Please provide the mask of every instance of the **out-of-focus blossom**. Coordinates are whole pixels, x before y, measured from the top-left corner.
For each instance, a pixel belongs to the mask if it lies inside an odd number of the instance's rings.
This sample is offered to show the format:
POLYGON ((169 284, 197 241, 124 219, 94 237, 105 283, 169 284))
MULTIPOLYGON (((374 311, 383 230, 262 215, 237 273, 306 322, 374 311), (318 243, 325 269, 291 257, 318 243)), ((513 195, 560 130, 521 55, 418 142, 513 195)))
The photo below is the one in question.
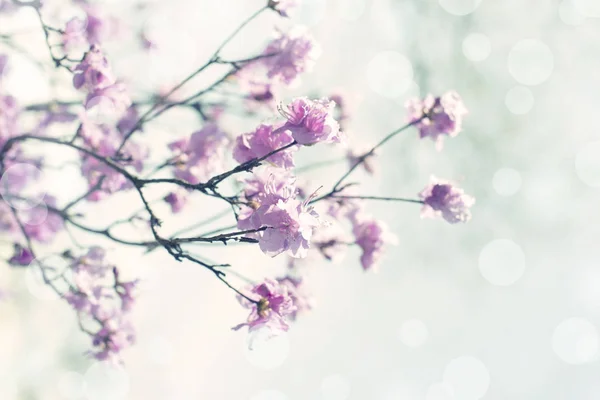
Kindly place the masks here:
MULTIPOLYGON (((289 130, 278 129, 274 129, 272 125, 261 124, 254 132, 245 133, 237 137, 233 153, 234 159, 240 163, 244 163, 253 159, 262 157, 269 153, 293 142, 293 139, 289 130)), ((290 169, 294 167, 293 152, 298 148, 294 146, 283 151, 279 151, 265 160, 277 166, 290 169)))
POLYGON ((306 145, 310 145, 321 142, 324 143, 338 143, 342 141, 342 134, 339 129, 339 125, 333 117, 334 102, 327 99, 313 100, 303 97, 293 100, 288 106, 286 110, 281 110, 282 114, 287 118, 287 122, 281 129, 286 129, 290 131, 292 136, 299 144, 306 145))
POLYGON ((99 186, 98 190, 93 192, 88 195, 87 199, 91 201, 99 201, 105 198, 110 194, 132 188, 132 184, 127 179, 124 175, 110 167, 106 164, 90 156, 83 157, 81 168, 82 174, 87 180, 90 189, 99 186))
POLYGON ((440 97, 435 97, 431 95, 426 96, 423 100, 415 99, 408 101, 406 105, 408 113, 408 118, 409 122, 414 123, 419 130, 421 138, 429 137, 436 142, 436 148, 441 151, 444 136, 454 137, 461 131, 463 118, 468 112, 459 95, 455 92, 448 92, 440 97))
POLYGON ((148 51, 157 49, 158 47, 155 41, 150 38, 147 31, 141 31, 139 35, 139 41, 143 49, 147 50, 148 51))
MULTIPOLYGON (((117 127, 118 131, 123 135, 127 135, 128 133, 132 131, 139 119, 139 114, 135 106, 130 106, 118 122, 117 127)), ((139 129, 142 130, 142 128, 139 129)))
POLYGON ((14 217, 11 210, 11 206, 4 200, 0 200, 0 231, 4 233, 10 233, 15 232, 18 226, 14 217))
POLYGON ((66 23, 62 37, 62 42, 65 52, 69 52, 73 50, 84 46, 88 43, 87 39, 85 35, 86 24, 87 24, 86 20, 76 17, 74 17, 66 23))
POLYGON ((28 266, 34 259, 32 252, 27 248, 21 246, 15 243, 14 247, 14 251, 13 255, 9 260, 9 264, 17 266, 28 266))
POLYGON ((187 202, 189 194, 185 189, 178 189, 173 192, 169 193, 164 199, 170 206, 173 213, 177 213, 181 211, 187 202))
POLYGON ((297 310, 292 298, 288 292, 288 285, 282 285, 275 281, 267 278, 264 282, 252 288, 247 296, 253 300, 253 303, 244 298, 239 299, 242 305, 250 309, 251 312, 246 322, 233 327, 234 331, 247 326, 250 333, 260 330, 266 331, 269 337, 275 336, 287 331, 289 326, 287 321, 297 310))
POLYGON ((475 203, 475 199, 471 196, 465 194, 463 190, 452 185, 451 183, 432 177, 430 184, 419 193, 419 197, 423 200, 424 204, 421 213, 422 217, 434 218, 440 216, 450 223, 467 222, 471 217, 470 207, 475 203))
POLYGON ((311 310, 314 305, 313 299, 306 294, 303 280, 299 278, 293 277, 289 275, 281 278, 276 278, 277 283, 281 286, 286 287, 289 295, 295 308, 296 309, 289 314, 290 321, 295 321, 298 315, 303 314, 311 310))
POLYGON ((4 54, 0 54, 0 83, 3 76, 7 73, 8 67, 8 56, 4 54))
POLYGON ((45 204, 41 204, 29 210, 23 219, 23 223, 25 231, 30 238, 43 243, 47 243, 52 241, 57 233, 63 228, 63 219, 59 214, 49 211, 46 206, 56 208, 56 201, 54 197, 47 195, 44 198, 45 204))
POLYGON ((286 34, 280 32, 278 37, 269 44, 263 53, 265 57, 260 60, 262 64, 266 66, 267 70, 267 76, 272 79, 289 85, 295 81, 300 74, 309 71, 313 66, 320 53, 320 49, 312 37, 301 31, 294 31, 286 34))
POLYGON ((18 126, 17 121, 19 113, 19 108, 15 99, 11 96, 0 96, 0 148, 10 138, 16 136, 18 133, 18 126))
POLYGON ((350 216, 353 227, 353 233, 355 237, 355 243, 361 248, 362 252, 360 260, 364 270, 375 270, 383 254, 384 248, 386 244, 395 244, 396 238, 388 230, 385 224, 381 221, 369 217, 361 212, 357 212, 350 216))
POLYGON ((116 82, 114 84, 101 88, 95 90, 87 96, 85 104, 86 109, 90 109, 97 105, 101 104, 105 100, 110 102, 111 111, 116 115, 120 115, 124 113, 132 103, 126 87, 122 82, 116 82))
POLYGON ((92 337, 92 343, 93 349, 90 353, 98 360, 118 361, 121 351, 135 343, 135 333, 130 321, 129 313, 134 303, 134 291, 138 281, 123 282, 119 278, 118 269, 106 262, 104 250, 98 247, 92 247, 85 256, 75 259, 72 266, 74 277, 74 286, 63 296, 66 300, 78 313, 80 323, 92 337))
POLYGON ((116 80, 111 70, 108 62, 98 46, 92 46, 85 56, 81 63, 80 63, 75 67, 73 79, 73 84, 76 89, 84 89, 91 93, 97 90, 106 88, 116 83, 116 80))
POLYGON ((301 0, 269 0, 268 7, 274 10, 280 14, 280 15, 285 17, 289 17, 289 12, 298 6, 301 0))
POLYGON ((190 137, 170 143, 169 147, 175 154, 174 158, 175 170, 175 176, 192 184, 196 184, 207 180, 217 172, 223 169, 226 151, 230 142, 226 134, 220 130, 216 124, 210 123, 203 127, 200 131, 194 132, 190 137))
POLYGON ((131 101, 124 84, 117 81, 109 65, 108 61, 97 46, 93 45, 87 53, 82 61, 75 67, 73 79, 73 84, 76 89, 85 90, 87 94, 85 105, 87 109, 99 104, 101 99, 106 99, 110 101, 114 112, 117 116, 121 114, 131 105, 131 101))

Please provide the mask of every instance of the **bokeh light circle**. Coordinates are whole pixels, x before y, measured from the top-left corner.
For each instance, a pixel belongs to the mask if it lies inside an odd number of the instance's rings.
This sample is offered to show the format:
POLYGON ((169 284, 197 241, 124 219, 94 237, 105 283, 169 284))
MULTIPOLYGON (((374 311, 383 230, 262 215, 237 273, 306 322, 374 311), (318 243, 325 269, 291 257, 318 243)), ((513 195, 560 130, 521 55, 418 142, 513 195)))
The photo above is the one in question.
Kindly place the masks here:
POLYGON ((442 382, 439 382, 434 384, 429 387, 426 393, 425 400, 453 400, 454 396, 452 388, 442 382))
POLYGON ((595 326, 586 319, 573 317, 562 321, 555 329, 552 338, 552 347, 557 356, 563 361, 569 364, 583 364, 594 360, 598 352, 599 341, 598 332, 595 326))
POLYGON ((487 244, 482 250, 479 256, 479 268, 482 275, 487 281, 494 285, 501 286, 508 286, 513 284, 519 280, 524 274, 526 266, 525 255, 519 246, 511 240, 503 239, 498 239, 487 244))
POLYGON ((461 356, 449 362, 443 373, 443 379, 444 385, 451 388, 453 394, 456 400, 477 400, 484 397, 489 388, 491 379, 489 372, 483 362, 476 358, 471 356, 461 356))
POLYGON ((440 6, 446 11, 452 15, 461 16, 467 15, 475 11, 479 6, 483 0, 439 0, 440 6))
POLYGON ((600 188, 600 157, 598 157, 600 150, 600 141, 596 141, 585 145, 577 154, 575 158, 575 166, 577 174, 581 181, 590 186, 596 188, 600 188))
POLYGON ((85 385, 84 377, 79 373, 72 371, 68 371, 62 375, 59 379, 57 383, 57 387, 60 394, 65 400, 77 400, 81 399, 84 395, 85 385))
POLYGON ((600 18, 600 2, 596 0, 572 0, 574 5, 579 12, 583 15, 587 17, 596 18, 600 18))
POLYGON ((4 173, 0 178, 0 195, 2 195, 4 201, 16 210, 29 210, 43 203, 45 195, 45 191, 39 191, 39 185, 27 185, 26 183, 32 179, 38 179, 44 174, 36 165, 29 163, 16 163, 6 168, 4 173), (24 197, 26 200, 19 199, 24 197))
POLYGON ((584 22, 586 18, 575 5, 572 0, 563 0, 560 4, 558 8, 559 18, 566 24, 575 26, 580 25, 584 22))
POLYGON ((548 46, 539 40, 535 39, 525 39, 518 42, 511 50, 508 57, 508 69, 512 77, 519 83, 532 86, 541 84, 550 78, 554 68, 554 57, 552 52, 548 46))
POLYGON ((123 367, 115 364, 111 364, 107 362, 96 362, 85 372, 85 393, 88 400, 123 400, 127 398, 129 390, 129 378, 123 367))
POLYGON ((337 3, 336 16, 344 20, 349 21, 355 21, 359 19, 364 13, 366 8, 366 0, 342 0, 337 3))
POLYGON ((463 53, 468 60, 475 62, 479 62, 483 61, 488 58, 491 53, 491 43, 489 38, 485 35, 481 33, 471 33, 463 40, 462 47, 463 53))
POLYGON ((401 326, 399 331, 399 335, 400 339, 406 346, 414 348, 422 346, 426 342, 429 335, 428 329, 424 322, 418 319, 411 319, 404 322, 401 326))
POLYGON ((532 91, 528 88, 523 86, 517 86, 510 89, 507 93, 505 97, 505 104, 509 111, 514 114, 519 115, 523 115, 528 113, 533 108, 535 101, 532 91))
POLYGON ((321 398, 324 400, 346 400, 350 397, 351 391, 351 386, 349 380, 341 374, 334 374, 324 378, 321 384, 321 398))
POLYGON ((494 189, 499 195, 506 196, 511 196, 517 193, 521 187, 522 183, 522 179, 521 175, 517 170, 510 168, 501 168, 494 174, 493 179, 493 185, 494 189))
POLYGON ((378 94, 384 97, 394 99, 406 93, 413 83, 413 69, 409 60, 403 55, 394 51, 385 51, 378 54, 371 59, 367 67, 367 80, 370 88, 378 94))

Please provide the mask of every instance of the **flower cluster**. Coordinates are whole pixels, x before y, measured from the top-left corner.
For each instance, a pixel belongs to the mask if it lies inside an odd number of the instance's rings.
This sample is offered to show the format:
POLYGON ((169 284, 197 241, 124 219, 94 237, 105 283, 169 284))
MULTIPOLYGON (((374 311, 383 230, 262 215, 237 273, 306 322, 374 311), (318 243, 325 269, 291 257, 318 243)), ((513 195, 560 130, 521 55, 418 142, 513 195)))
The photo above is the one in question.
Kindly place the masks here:
POLYGON ((252 310, 246 322, 233 327, 234 331, 248 326, 249 333, 260 330, 265 330, 269 336, 274 336, 286 331, 289 329, 288 320, 294 316, 298 310, 288 290, 288 285, 281 284, 276 281, 267 278, 264 282, 252 288, 247 298, 240 298, 240 302, 252 310))
POLYGON ((409 122, 414 123, 419 130, 421 139, 428 137, 436 142, 436 147, 441 151, 444 136, 454 137, 462 130, 462 119, 468 112, 462 101, 461 97, 455 92, 448 92, 441 96, 437 97, 429 95, 422 99, 413 99, 407 103, 409 122))
POLYGON ((119 352, 135 343, 135 335, 129 314, 134 303, 134 291, 137 285, 137 281, 120 281, 118 269, 105 261, 105 251, 98 247, 93 247, 83 256, 73 260, 72 266, 74 286, 63 296, 69 304, 77 311, 80 323, 92 337, 93 350, 92 355, 99 360, 119 361, 119 352))
POLYGON ((200 130, 193 133, 189 138, 185 138, 171 143, 168 147, 174 152, 171 164, 175 166, 174 174, 176 177, 192 184, 196 184, 207 180, 218 171, 224 168, 225 155, 230 141, 227 135, 215 124, 207 124, 200 130))
POLYGON ((430 184, 419 193, 419 197, 423 200, 424 205, 422 209, 421 216, 431 218, 440 216, 450 223, 467 222, 471 217, 470 207, 475 203, 475 199, 471 196, 465 194, 463 190, 452 185, 451 183, 432 177, 430 184))
POLYGON ((98 46, 93 45, 79 64, 75 67, 73 79, 73 84, 76 89, 86 90, 87 96, 85 104, 87 108, 92 108, 104 99, 110 101, 117 114, 124 112, 131 104, 131 101, 123 83, 117 81, 112 71, 106 58, 98 46))
MULTIPOLYGON (((276 37, 256 53, 234 61, 222 56, 222 50, 250 19, 223 42, 205 64, 179 82, 167 82, 156 92, 132 101, 124 84, 116 77, 100 47, 111 32, 113 23, 98 5, 85 0, 73 0, 86 17, 70 19, 62 29, 46 25, 50 18, 38 0, 35 5, 53 64, 72 74, 72 86, 86 96, 74 103, 71 98, 53 98, 38 104, 17 104, 18 93, 6 94, 3 80, 0 97, 0 171, 1 175, 0 230, 15 247, 6 260, 15 267, 42 269, 44 281, 76 311, 81 330, 92 337, 91 355, 98 360, 120 360, 121 352, 136 341, 130 315, 136 299, 137 280, 123 280, 122 271, 107 261, 106 250, 92 246, 81 256, 80 232, 105 241, 151 252, 158 248, 176 259, 205 267, 237 294, 242 305, 250 311, 246 320, 233 329, 247 328, 253 334, 261 332, 269 337, 288 331, 290 322, 314 307, 312 299, 305 294, 304 270, 322 259, 338 263, 346 254, 354 254, 364 271, 376 271, 396 238, 366 205, 371 201, 400 201, 422 205, 422 217, 440 217, 452 224, 469 221, 474 199, 449 182, 435 179, 413 199, 362 194, 355 170, 362 167, 369 175, 375 172, 374 158, 381 153, 383 144, 413 125, 423 138, 432 138, 440 150, 445 136, 454 137, 461 131, 466 109, 459 95, 453 92, 407 102, 408 124, 366 148, 351 140, 351 100, 335 91, 332 97, 296 97, 283 102, 302 74, 311 70, 320 52, 317 42, 303 30, 276 31, 276 37), (244 290, 229 282, 228 264, 214 264, 188 250, 190 243, 225 244, 236 241, 255 245, 264 255, 289 261, 287 273, 277 278, 266 278, 244 290), (80 175, 87 181, 87 190, 71 201, 47 193, 38 203, 29 197, 45 180, 36 172, 53 164, 43 157, 31 158, 27 141, 45 149, 45 145, 72 152, 80 175), (180 219, 194 219, 191 195, 227 205, 230 221, 209 233, 194 235, 190 232, 226 217, 217 213, 206 220, 169 234, 167 224, 162 224, 167 204, 173 214, 190 210, 180 219), (129 217, 107 221, 105 226, 88 225, 85 210, 95 214, 97 203, 118 192, 127 191, 141 203, 140 210, 129 217), (336 153, 346 163, 340 172, 338 162, 329 172, 342 175, 330 186, 326 181, 308 182, 302 172, 330 165, 329 158, 297 169, 298 153, 336 153), (165 114, 178 118, 174 110, 194 114, 201 122, 181 138, 170 136, 172 130, 148 125, 165 114), (64 231, 73 239, 73 245, 59 250, 68 267, 45 266, 43 251, 60 243, 54 239, 64 231), (216 69, 218 64, 229 71, 201 89, 192 87, 203 70, 216 69), (127 228, 143 228, 145 237, 127 236, 127 228), (163 143, 151 152, 148 143, 163 143), (236 132, 235 121, 247 124, 236 132), (19 164, 36 167, 10 170, 19 164), (162 201, 163 209, 154 209, 157 200, 162 201)), ((255 16, 269 9, 286 18, 300 0, 264 0, 264 6, 255 16)), ((143 27, 136 36, 146 50, 156 47, 143 27)), ((0 55, 0 80, 6 76, 7 57, 0 55)), ((200 207, 210 208, 213 204, 200 202, 200 207)), ((4 3, 0 0, 0 11, 6 11, 4 3)))

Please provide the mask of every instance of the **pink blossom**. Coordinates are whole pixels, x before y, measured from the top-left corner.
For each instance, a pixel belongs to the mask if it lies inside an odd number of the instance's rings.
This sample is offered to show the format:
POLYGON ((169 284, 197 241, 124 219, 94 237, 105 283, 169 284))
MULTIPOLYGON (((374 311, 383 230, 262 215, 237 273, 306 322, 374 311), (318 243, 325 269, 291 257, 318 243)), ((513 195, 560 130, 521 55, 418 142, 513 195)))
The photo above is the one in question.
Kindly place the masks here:
POLYGON ((34 257, 30 250, 15 243, 14 248, 14 252, 13 256, 9 259, 8 263, 12 265, 23 266, 28 266, 34 259, 34 257))
POLYGON ((97 46, 92 46, 85 56, 81 63, 75 67, 73 79, 73 84, 76 89, 84 89, 91 93, 97 90, 106 88, 116 83, 116 80, 109 66, 108 61, 97 46))
POLYGON ((284 277, 275 279, 280 286, 286 287, 289 295, 295 308, 296 309, 289 314, 290 321, 295 321, 299 314, 303 314, 311 310, 314 305, 313 299, 308 296, 304 291, 305 287, 303 280, 299 278, 293 277, 288 275, 284 277))
POLYGON ((467 222, 471 217, 470 207, 475 203, 475 199, 469 195, 465 194, 463 190, 452 185, 451 183, 432 177, 430 184, 419 193, 419 197, 423 200, 424 204, 420 215, 425 218, 433 218, 441 216, 450 223, 467 222))
MULTIPOLYGON (((262 157, 271 152, 291 143, 294 140, 288 130, 274 130, 272 125, 261 124, 254 132, 245 133, 237 137, 233 153, 234 159, 240 163, 244 163, 253 159, 262 157)), ((265 160, 279 167, 286 168, 294 168, 293 151, 297 150, 297 147, 293 147, 276 153, 265 160)))
POLYGON ((226 134, 220 130, 216 124, 211 123, 206 125, 199 131, 193 133, 190 138, 179 140, 170 144, 169 147, 175 154, 174 160, 175 168, 175 176, 192 184, 196 184, 207 180, 218 171, 224 168, 225 153, 230 142, 226 134))
POLYGON ((267 278, 264 282, 252 288, 248 297, 255 301, 251 302, 244 298, 240 298, 241 304, 252 310, 246 322, 233 327, 235 331, 247 325, 249 332, 253 332, 259 330, 263 330, 267 331, 269 337, 275 336, 287 331, 289 328, 287 321, 297 310, 289 293, 287 285, 281 285, 276 281, 267 278))
POLYGON ((74 17, 66 23, 62 37, 63 48, 67 52, 84 46, 88 43, 85 34, 86 21, 78 17, 74 17))
POLYGON ((294 82, 300 74, 310 70, 320 54, 320 49, 313 39, 308 35, 300 31, 293 31, 288 34, 280 33, 278 37, 269 44, 263 53, 266 57, 260 60, 267 67, 267 76, 273 80, 280 81, 288 85, 294 82))
POLYGON ((89 93, 86 99, 85 104, 86 109, 90 109, 106 100, 110 101, 110 106, 116 115, 120 115, 124 113, 132 103, 128 92, 125 85, 121 82, 117 82, 106 87, 95 89, 93 92, 89 93))
POLYGON ((124 190, 132 188, 132 184, 127 179, 124 175, 110 167, 105 163, 93 157, 87 156, 82 159, 81 170, 83 175, 87 180, 90 188, 96 187, 102 178, 102 182, 99 189, 90 194, 87 199, 91 201, 99 201, 107 197, 107 195, 124 190))
POLYGON ((311 145, 319 142, 328 143, 338 143, 342 141, 342 133, 340 132, 339 125, 333 117, 333 111, 335 107, 335 103, 325 98, 318 100, 310 100, 305 97, 295 98, 288 106, 286 110, 282 110, 282 114, 287 118, 287 123, 280 129, 286 129, 290 131, 292 136, 299 144, 306 145, 311 145))
POLYGON ((177 213, 181 211, 187 202, 187 197, 188 199, 189 194, 186 190, 182 189, 178 189, 173 192, 169 193, 164 199, 170 206, 173 213, 177 213))
POLYGON ((264 253, 272 257, 287 251, 290 256, 297 258, 304 258, 307 254, 314 229, 319 225, 318 214, 308 204, 311 198, 302 202, 296 199, 290 198, 286 200, 280 199, 275 202, 266 202, 260 205, 252 215, 249 222, 254 229, 258 229, 262 227, 268 228, 256 234, 259 242, 259 246, 264 253))
POLYGON ((18 135, 18 127, 17 120, 19 113, 19 108, 15 99, 11 96, 0 96, 0 149, 8 139, 18 135))
POLYGON ((414 123, 419 130, 421 138, 429 137, 436 142, 437 149, 441 150, 443 143, 443 136, 455 137, 461 131, 463 118, 468 112, 459 95, 455 92, 448 92, 440 97, 436 97, 429 95, 422 100, 416 99, 407 102, 408 118, 409 122, 414 123))
MULTIPOLYGON (((44 243, 51 242, 59 231, 63 228, 63 220, 61 216, 48 210, 46 205, 42 204, 29 210, 23 219, 24 230, 31 239, 44 243)), ((56 208, 56 201, 54 197, 46 195, 44 199, 45 202, 48 206, 56 208)))
POLYGON ((104 250, 98 247, 92 247, 86 255, 75 259, 72 266, 74 277, 74 286, 64 296, 65 300, 77 311, 81 326, 91 325, 96 328, 86 328, 92 336, 92 343, 93 349, 91 353, 97 360, 118 360, 121 351, 135 342, 135 333, 131 324, 129 314, 134 303, 137 281, 120 281, 118 269, 106 262, 104 250))
POLYGON ((361 264, 364 270, 368 270, 375 269, 383 254, 384 248, 386 244, 391 244, 395 242, 395 237, 389 233, 385 224, 381 221, 376 220, 369 217, 360 212, 351 215, 351 220, 353 227, 353 233, 355 237, 355 243, 362 249, 362 254, 360 258, 361 264))

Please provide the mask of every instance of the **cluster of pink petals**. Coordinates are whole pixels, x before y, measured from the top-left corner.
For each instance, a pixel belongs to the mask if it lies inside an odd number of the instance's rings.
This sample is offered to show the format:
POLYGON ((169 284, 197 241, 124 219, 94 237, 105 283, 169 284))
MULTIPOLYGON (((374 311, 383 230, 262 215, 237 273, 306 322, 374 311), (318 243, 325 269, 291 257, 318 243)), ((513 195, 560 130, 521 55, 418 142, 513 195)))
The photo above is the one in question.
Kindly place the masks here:
POLYGON ((27 211, 22 218, 24 230, 31 239, 44 243, 48 243, 52 241, 58 232, 62 229, 64 225, 62 217, 58 214, 48 210, 48 207, 56 208, 56 201, 54 197, 46 195, 43 203, 27 211))
POLYGON ((19 245, 20 244, 14 244, 14 252, 12 257, 8 260, 9 264, 17 266, 28 266, 34 259, 34 257, 30 250, 19 245))
POLYGON ((423 100, 415 99, 407 102, 408 118, 409 122, 414 123, 419 130, 421 139, 428 137, 436 142, 436 146, 438 150, 442 148, 444 136, 454 137, 461 131, 463 118, 468 112, 460 96, 455 92, 448 92, 438 98, 431 95, 426 96, 423 100))
POLYGON ((80 3, 85 13, 85 19, 75 17, 67 22, 63 31, 62 40, 63 46, 66 52, 76 49, 86 45, 99 45, 108 37, 112 30, 111 21, 103 16, 96 7, 80 1, 80 3))
MULTIPOLYGON (((233 152, 233 156, 236 161, 240 163, 244 163, 253 159, 262 157, 293 142, 293 138, 290 131, 286 129, 274 129, 273 125, 262 124, 253 132, 245 133, 237 137, 233 152)), ((297 147, 293 146, 283 151, 279 151, 265 160, 276 166, 288 169, 294 167, 293 152, 297 150, 297 147)))
POLYGON ((290 131, 292 136, 299 144, 306 145, 311 145, 317 143, 339 143, 343 141, 343 137, 338 124, 333 115, 335 106, 335 102, 325 98, 315 100, 311 100, 305 97, 295 98, 288 106, 286 110, 281 110, 282 114, 286 117, 287 123, 280 129, 286 129, 290 131))
POLYGON ((172 213, 179 213, 187 203, 188 198, 189 194, 185 189, 180 188, 170 193, 164 198, 165 202, 169 204, 171 208, 172 213))
POLYGON ((104 250, 98 247, 92 247, 85 256, 74 259, 72 267, 74 274, 74 285, 64 297, 78 313, 78 317, 82 326, 92 325, 95 329, 85 328, 92 335, 93 355, 97 360, 118 360, 120 351, 135 343, 135 334, 130 320, 129 313, 134 302, 134 291, 137 281, 122 282, 119 278, 118 269, 106 262, 104 250))
POLYGON ((90 108, 98 104, 100 100, 93 100, 96 98, 106 99, 112 102, 115 112, 119 114, 123 112, 132 104, 124 85, 116 80, 106 58, 97 45, 93 45, 85 55, 84 59, 74 68, 73 84, 76 89, 86 90, 87 94, 86 103, 86 108, 90 108))
POLYGON ((196 184, 206 181, 216 173, 223 170, 226 152, 229 147, 230 140, 226 134, 214 123, 209 123, 200 130, 192 134, 189 138, 185 138, 171 143, 169 147, 174 153, 173 162, 175 169, 174 173, 176 177, 192 184, 196 184))
POLYGON ((274 81, 279 81, 287 85, 293 83, 301 73, 309 71, 313 66, 320 53, 320 49, 312 37, 301 31, 296 30, 285 34, 279 31, 279 36, 270 43, 262 54, 266 57, 261 59, 261 63, 267 68, 267 76, 274 81))
POLYGON ((470 207, 475 203, 475 199, 471 196, 465 194, 463 190, 452 185, 451 183, 432 177, 430 184, 419 193, 419 196, 424 203, 421 213, 421 217, 434 218, 440 216, 448 222, 453 224, 461 222, 467 222, 471 217, 470 207))
MULTIPOLYGON (((87 199, 91 201, 98 201, 104 199, 107 195, 133 187, 123 174, 108 165, 103 161, 89 155, 85 155, 82 160, 81 169, 83 175, 87 180, 90 189, 96 187, 102 178, 102 183, 98 189, 89 195, 87 199)), ((96 124, 83 117, 79 132, 79 136, 83 139, 87 146, 95 151, 97 155, 104 157, 115 157, 117 151, 123 138, 122 134, 114 128, 105 124, 96 124)), ((121 157, 116 164, 123 168, 131 166, 138 172, 143 171, 143 162, 148 156, 148 148, 133 141, 128 141, 123 149, 119 152, 121 157)))
POLYGON ((266 180, 259 178, 250 181, 250 186, 245 189, 246 198, 252 206, 245 209, 238 220, 238 228, 246 230, 266 229, 249 235, 249 237, 256 238, 262 251, 269 256, 274 257, 284 252, 295 258, 303 258, 307 255, 313 231, 320 225, 318 215, 309 203, 312 198, 301 200, 297 198, 298 193, 292 179, 286 174, 273 174, 266 180))
POLYGON ((294 277, 288 275, 280 278, 276 278, 277 283, 282 287, 286 288, 289 295, 295 308, 292 312, 290 312, 288 317, 290 321, 295 321, 299 314, 303 314, 311 310, 314 306, 313 299, 306 294, 304 290, 304 283, 302 279, 294 277))
POLYGON ((388 231, 385 222, 369 218, 359 213, 354 216, 353 225, 353 233, 355 237, 355 243, 361 248, 362 252, 360 259, 363 269, 368 270, 375 269, 382 256, 386 244, 394 243, 395 239, 388 231))
POLYGON ((270 337, 286 332, 289 328, 287 321, 293 316, 298 309, 288 291, 288 284, 282 285, 275 281, 267 278, 264 282, 252 288, 247 296, 253 300, 253 303, 244 298, 239 299, 242 305, 251 309, 250 315, 248 316, 247 321, 232 328, 232 329, 237 330, 247 326, 250 333, 260 330, 265 330, 270 337))
POLYGON ((15 99, 11 96, 0 96, 0 149, 8 139, 17 135, 18 133, 18 128, 17 121, 19 113, 19 108, 15 99))

